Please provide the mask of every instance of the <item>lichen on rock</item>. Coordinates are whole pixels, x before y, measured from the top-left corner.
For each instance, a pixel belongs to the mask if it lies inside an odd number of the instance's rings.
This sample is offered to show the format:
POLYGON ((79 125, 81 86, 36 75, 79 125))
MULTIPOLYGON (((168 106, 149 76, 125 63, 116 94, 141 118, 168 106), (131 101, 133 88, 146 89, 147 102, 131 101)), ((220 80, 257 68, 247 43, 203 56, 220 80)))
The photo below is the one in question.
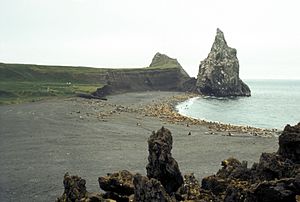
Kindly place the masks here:
POLYGON ((239 63, 238 59, 236 55, 237 53, 236 49, 232 48, 228 46, 223 33, 220 29, 217 29, 217 33, 213 44, 210 52, 207 58, 200 63, 197 81, 196 86, 199 93, 206 95, 210 95, 222 97, 231 96, 250 96, 251 92, 249 88, 239 77, 239 63))

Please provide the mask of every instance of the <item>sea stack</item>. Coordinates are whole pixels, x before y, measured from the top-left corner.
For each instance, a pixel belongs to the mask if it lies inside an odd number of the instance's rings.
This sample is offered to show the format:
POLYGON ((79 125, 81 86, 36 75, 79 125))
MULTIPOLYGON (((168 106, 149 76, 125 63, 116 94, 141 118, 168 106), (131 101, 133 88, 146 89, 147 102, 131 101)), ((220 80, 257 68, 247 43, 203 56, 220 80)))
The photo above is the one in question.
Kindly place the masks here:
POLYGON ((232 48, 228 46, 223 33, 220 29, 217 29, 217 33, 213 44, 211 50, 206 59, 201 62, 199 69, 196 85, 197 91, 202 94, 220 97, 235 96, 250 96, 251 92, 249 88, 239 77, 239 63, 238 59, 236 55, 237 53, 236 49, 232 48))

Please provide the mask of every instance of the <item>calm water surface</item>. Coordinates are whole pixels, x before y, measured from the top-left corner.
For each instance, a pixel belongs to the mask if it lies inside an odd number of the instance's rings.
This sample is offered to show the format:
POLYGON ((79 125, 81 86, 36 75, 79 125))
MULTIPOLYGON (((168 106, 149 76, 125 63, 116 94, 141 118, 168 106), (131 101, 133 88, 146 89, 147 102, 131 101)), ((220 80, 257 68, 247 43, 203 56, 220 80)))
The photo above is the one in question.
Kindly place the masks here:
POLYGON ((250 86, 252 97, 226 98, 205 97, 197 98, 193 98, 177 105, 177 109, 180 114, 191 117, 213 121, 238 125, 248 125, 263 128, 271 128, 282 129, 287 124, 291 124, 293 125, 300 122, 300 80, 246 80, 246 83, 250 86))

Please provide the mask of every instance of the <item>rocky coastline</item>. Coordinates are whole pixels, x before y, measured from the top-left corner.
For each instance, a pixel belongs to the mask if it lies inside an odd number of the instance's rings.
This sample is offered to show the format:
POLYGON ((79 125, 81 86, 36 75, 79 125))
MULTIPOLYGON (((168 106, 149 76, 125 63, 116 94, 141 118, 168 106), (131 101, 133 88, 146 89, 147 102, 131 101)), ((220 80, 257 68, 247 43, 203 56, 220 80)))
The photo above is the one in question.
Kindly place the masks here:
POLYGON ((79 201, 110 202, 114 201, 156 202, 168 202, 187 201, 204 202, 211 201, 220 202, 224 201, 229 202, 298 202, 300 199, 300 160, 299 156, 300 140, 300 123, 294 126, 287 125, 283 131, 279 138, 279 148, 277 152, 273 153, 262 153, 258 163, 254 163, 252 167, 248 168, 246 160, 241 162, 234 158, 229 158, 221 162, 222 168, 214 175, 205 177, 200 184, 192 173, 182 176, 177 162, 172 156, 171 152, 173 143, 171 131, 163 127, 159 130, 151 135, 148 140, 148 154, 147 176, 143 176, 137 173, 133 174, 125 170, 109 174, 103 177, 99 177, 99 186, 106 193, 89 193, 86 188, 86 181, 78 176, 71 176, 66 172, 63 182, 64 186, 64 193, 57 200, 57 202, 74 201, 79 201))
POLYGON ((219 28, 217 31, 213 45, 206 59, 202 61, 199 67, 197 78, 190 77, 178 61, 164 54, 158 53, 155 54, 150 65, 139 72, 120 72, 108 73, 106 77, 106 85, 98 89, 90 96, 94 98, 102 98, 108 95, 125 92, 130 92, 152 90, 171 90, 183 92, 190 92, 202 95, 210 95, 218 97, 241 96, 251 96, 251 89, 239 78, 239 61, 237 57, 237 50, 228 46, 223 33, 219 28))
POLYGON ((156 102, 150 104, 145 107, 138 110, 139 113, 143 113, 146 116, 151 116, 159 118, 162 121, 171 123, 182 124, 187 126, 194 125, 204 125, 210 129, 211 133, 218 132, 227 132, 227 135, 233 136, 238 133, 247 133, 248 135, 257 136, 268 137, 277 136, 281 132, 276 129, 266 129, 249 126, 241 126, 223 123, 209 121, 198 119, 196 119, 179 114, 176 109, 176 105, 188 99, 195 97, 199 97, 199 94, 190 93, 186 93, 182 95, 173 96, 170 98, 164 100, 160 100, 156 102))

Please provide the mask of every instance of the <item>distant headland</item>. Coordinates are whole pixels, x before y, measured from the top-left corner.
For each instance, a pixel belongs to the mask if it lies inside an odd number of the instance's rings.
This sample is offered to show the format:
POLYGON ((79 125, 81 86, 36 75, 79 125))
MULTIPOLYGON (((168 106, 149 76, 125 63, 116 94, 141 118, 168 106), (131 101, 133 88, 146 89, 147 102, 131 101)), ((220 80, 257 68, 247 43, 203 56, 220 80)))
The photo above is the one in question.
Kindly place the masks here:
POLYGON ((251 92, 249 88, 239 77, 239 62, 236 55, 236 49, 230 48, 227 44, 222 31, 218 29, 210 52, 207 58, 201 62, 197 78, 190 77, 178 61, 164 54, 156 53, 149 67, 142 68, 120 69, 81 67, 59 66, 53 66, 22 64, 10 64, 0 63, 0 76, 2 83, 2 87, 0 90, 0 103, 5 104, 39 100, 40 98, 52 96, 66 96, 77 95, 81 97, 103 99, 108 95, 129 92, 153 91, 157 90, 164 91, 172 91, 189 92, 220 97, 235 96, 250 96, 251 92))

